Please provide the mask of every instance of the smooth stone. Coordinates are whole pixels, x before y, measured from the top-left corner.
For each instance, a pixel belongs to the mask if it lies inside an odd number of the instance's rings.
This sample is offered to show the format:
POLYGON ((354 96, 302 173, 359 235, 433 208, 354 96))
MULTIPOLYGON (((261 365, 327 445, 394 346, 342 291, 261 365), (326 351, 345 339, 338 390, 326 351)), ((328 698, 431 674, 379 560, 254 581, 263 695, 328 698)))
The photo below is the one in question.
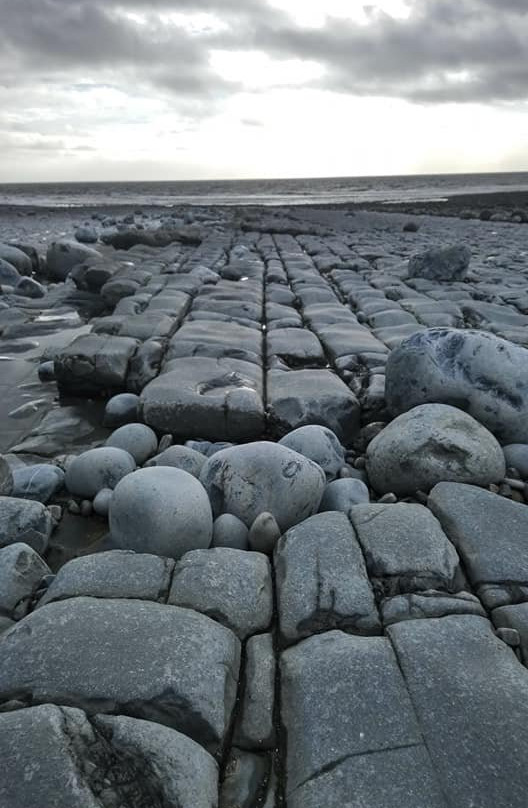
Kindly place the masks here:
POLYGON ((370 483, 381 494, 392 492, 398 495, 411 494, 418 490, 429 491, 436 483, 446 481, 486 485, 502 480, 505 474, 504 454, 497 440, 487 429, 466 413, 454 407, 443 404, 423 404, 397 417, 370 442, 367 448, 367 471, 370 483))
POLYGON ((332 511, 340 511, 347 514, 353 506, 363 503, 369 503, 369 491, 367 485, 359 479, 349 478, 345 478, 331 482, 327 485, 319 508, 319 512, 332 511))
POLYGON ((29 500, 24 500, 12 497, 0 496, 0 548, 20 542, 27 544, 38 553, 42 555, 47 548, 49 539, 53 528, 53 524, 50 512, 42 503, 29 500))
POLYGON ((38 368, 38 374, 40 382, 50 382, 55 381, 55 370, 54 361, 50 360, 41 363, 38 368))
POLYGON ((5 616, 18 620, 27 613, 32 598, 43 578, 51 572, 49 568, 35 550, 23 543, 14 543, 0 549, 0 612, 5 616))
POLYGON ((213 521, 210 502, 202 484, 193 476, 179 469, 166 467, 152 467, 134 472, 123 479, 116 487, 110 503, 109 518, 110 533, 119 548, 151 553, 178 559, 187 551, 208 548, 211 542, 213 521))
POLYGON ((13 477, 10 466, 2 455, 0 455, 0 496, 10 496, 13 489, 13 483, 14 485, 13 477))
POLYGON ((280 529, 275 519, 271 513, 260 513, 256 518, 249 529, 248 540, 250 548, 255 551, 270 555, 272 554, 276 544, 281 535, 280 529))
POLYGON ((68 465, 66 469, 65 483, 68 490, 74 495, 85 498, 94 498, 99 491, 105 488, 114 489, 121 479, 135 471, 137 465, 129 452, 117 447, 101 447, 86 451, 72 460, 68 465))
POLYGON ((283 446, 269 442, 261 441, 222 450, 211 457, 203 467, 200 479, 209 495, 215 517, 225 513, 232 513, 250 527, 259 514, 265 512, 273 514, 282 532, 316 512, 322 497, 326 480, 323 470, 309 459, 283 446))
POLYGON ((396 415, 427 402, 450 404, 465 410, 491 431, 503 444, 528 442, 528 350, 486 332, 443 328, 427 330, 410 337, 390 354, 386 368, 386 401, 391 412, 396 415))
POLYGON ((213 753, 221 751, 235 702, 240 660, 240 642, 232 632, 206 616, 190 610, 141 600, 87 598, 81 597, 49 604, 25 617, 8 634, 9 642, 2 641, 2 653, 0 657, 0 697, 3 701, 16 691, 20 700, 36 703, 68 703, 92 713, 128 714, 133 717, 154 721, 182 732, 213 753), (87 660, 91 674, 87 677, 87 660))
POLYGON ((132 393, 121 393, 109 399, 106 405, 103 420, 103 426, 110 428, 117 428, 125 424, 137 422, 139 414, 139 396, 132 393))
POLYGON ((467 273, 471 259, 471 250, 465 245, 455 245, 444 248, 434 248, 412 256, 408 266, 408 277, 413 278, 423 278, 436 281, 460 281, 464 279, 467 273))
POLYGON ((213 532, 212 547, 226 547, 234 549, 247 550, 249 546, 248 543, 248 528, 240 519, 232 514, 224 513, 215 519, 213 525, 213 532))
POLYGON ((165 602, 174 566, 174 560, 148 554, 137 554, 131 551, 113 550, 72 559, 60 568, 47 590, 39 601, 39 608, 50 602, 83 596, 101 598, 119 598, 138 599, 165 602))
POLYGON ((202 612, 230 628, 242 641, 254 634, 268 629, 272 619, 273 599, 271 568, 269 561, 263 554, 226 548, 216 548, 207 550, 195 550, 185 554, 176 564, 167 603, 202 612))
POLYGON ((503 447, 503 450, 507 467, 511 467, 516 468, 523 480, 528 480, 528 444, 511 444, 503 447))
POLYGON ((279 444, 287 447, 312 460, 322 468, 326 475, 328 481, 335 480, 345 461, 344 450, 335 434, 328 428, 317 425, 308 425, 294 430, 280 439, 279 444))
POLYGON ((528 602, 518 604, 505 606, 494 609, 492 613, 492 619, 494 624, 497 629, 508 630, 514 630, 518 632, 520 648, 524 665, 528 665, 528 602))
POLYGON ((276 666, 272 634, 260 634, 249 638, 246 644, 246 660, 242 696, 234 738, 236 745, 246 749, 272 749, 275 740, 274 715, 276 666))
POLYGON ((226 765, 224 777, 220 791, 219 808, 249 808, 260 803, 259 797, 266 784, 270 766, 269 762, 265 757, 232 747, 226 765))
POLYGON ((134 354, 138 348, 137 341, 129 338, 100 335, 91 333, 79 336, 57 354, 55 358, 55 372, 58 386, 61 391, 75 395, 94 395, 118 393, 124 390, 134 354))
POLYGON ((482 606, 479 599, 475 596, 463 591, 451 594, 442 591, 429 590, 419 593, 410 593, 386 598, 379 604, 384 626, 407 620, 430 618, 439 618, 454 614, 463 615, 463 614, 487 617, 486 612, 482 606))
POLYGON ((158 445, 158 439, 156 433, 149 427, 144 424, 136 423, 130 423, 120 427, 112 433, 106 441, 105 445, 111 447, 119 448, 129 453, 134 459, 137 465, 141 466, 157 451, 158 445))
POLYGON ((15 286, 15 294, 20 296, 27 297, 34 299, 37 299, 45 297, 46 291, 45 287, 34 279, 27 277, 22 277, 15 286))
POLYGON ((33 264, 31 258, 22 250, 12 245, 1 242, 0 245, 0 259, 1 259, 14 267, 21 275, 30 276, 33 271, 33 264))
POLYGON ((96 229, 93 227, 79 227, 75 232, 75 239, 80 243, 89 244, 98 242, 98 235, 96 229))
POLYGON ((185 446, 173 445, 148 460, 145 466, 167 466, 181 469, 191 474, 199 480, 201 470, 207 459, 205 455, 190 448, 185 446))
POLYGON ((101 253, 91 248, 82 245, 76 241, 68 240, 59 240, 51 243, 48 248, 46 257, 47 271, 50 278, 57 281, 64 281, 73 267, 91 258, 103 259, 101 253))
POLYGON ((21 277, 19 273, 13 265, 1 258, 0 259, 0 286, 16 287, 21 277))
POLYGON ((30 466, 22 466, 18 467, 13 470, 13 489, 12 496, 41 502, 45 504, 63 487, 65 479, 65 474, 63 470, 57 466, 49 464, 38 464, 30 466))
POLYGON ((94 512, 101 516, 108 517, 110 503, 113 493, 112 489, 108 488, 102 488, 96 495, 93 501, 93 508, 94 512))

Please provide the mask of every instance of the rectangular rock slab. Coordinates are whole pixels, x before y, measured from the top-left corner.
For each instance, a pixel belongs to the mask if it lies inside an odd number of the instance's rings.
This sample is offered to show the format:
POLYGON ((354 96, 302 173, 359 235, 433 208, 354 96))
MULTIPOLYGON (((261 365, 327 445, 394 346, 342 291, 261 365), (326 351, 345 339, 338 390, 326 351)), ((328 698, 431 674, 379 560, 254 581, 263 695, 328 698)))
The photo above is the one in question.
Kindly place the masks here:
MULTIPOLYGON (((422 739, 412 704, 391 645, 386 638, 350 636, 339 631, 332 631, 306 640, 284 652, 281 657, 281 715, 287 738, 287 803, 297 789, 343 763, 347 759, 404 747, 422 748, 422 739)), ((319 804, 326 807, 323 799, 319 804)))
POLYGON ((275 563, 280 632, 283 643, 288 644, 320 632, 338 628, 352 633, 365 634, 375 634, 380 632, 381 628, 373 592, 368 579, 363 557, 352 526, 345 515, 340 512, 325 512, 311 517, 290 529, 280 539, 275 550, 275 563))
POLYGON ((126 390, 126 378, 130 361, 138 345, 136 340, 126 337, 108 336, 88 334, 79 337, 55 356, 55 376, 60 390, 79 395, 96 394, 104 392, 120 392, 126 390))
POLYGON ((251 637, 248 641, 246 647, 246 661, 242 697, 234 739, 234 743, 243 748, 256 750, 272 748, 275 740, 274 723, 274 707, 276 666, 272 634, 262 634, 251 637))
POLYGON ((0 637, 0 701, 8 701, 14 698, 35 704, 51 702, 62 705, 79 707, 91 714, 98 712, 127 715, 154 721, 181 731, 215 753, 221 749, 229 726, 236 695, 240 656, 240 643, 232 632, 203 615, 181 608, 134 600, 103 600, 88 598, 78 598, 49 604, 21 620, 15 628, 0 637))
POLYGON ((525 808, 528 789, 528 673, 508 647, 496 637, 488 620, 472 616, 450 616, 437 619, 407 621, 389 627, 387 631, 394 647, 417 713, 425 741, 449 804, 461 808, 525 808))

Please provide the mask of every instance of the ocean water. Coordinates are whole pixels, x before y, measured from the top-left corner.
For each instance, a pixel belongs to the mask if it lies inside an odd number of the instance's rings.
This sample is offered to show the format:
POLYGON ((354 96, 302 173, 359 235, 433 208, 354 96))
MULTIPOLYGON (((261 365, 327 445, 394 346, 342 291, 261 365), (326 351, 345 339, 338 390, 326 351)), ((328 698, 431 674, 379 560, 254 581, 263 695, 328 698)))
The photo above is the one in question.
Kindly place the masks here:
POLYGON ((123 205, 149 206, 156 205, 169 207, 184 204, 207 205, 283 205, 355 203, 381 201, 388 205, 400 202, 427 201, 440 201, 450 196, 468 193, 482 193, 520 191, 528 191, 528 172, 507 173, 455 174, 409 176, 320 178, 314 179, 234 180, 143 182, 106 182, 15 184, 0 184, 0 205, 22 205, 64 207, 123 205))

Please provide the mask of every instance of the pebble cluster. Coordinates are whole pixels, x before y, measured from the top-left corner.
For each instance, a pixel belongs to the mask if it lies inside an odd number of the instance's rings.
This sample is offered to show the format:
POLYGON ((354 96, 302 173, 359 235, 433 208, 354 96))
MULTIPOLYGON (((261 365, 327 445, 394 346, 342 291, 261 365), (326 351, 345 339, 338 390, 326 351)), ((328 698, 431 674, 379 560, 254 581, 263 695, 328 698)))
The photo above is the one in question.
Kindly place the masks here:
POLYGON ((32 370, 31 393, 39 397, 13 411, 19 427, 0 459, 0 808, 440 808, 526 808, 528 733, 528 243, 523 226, 477 220, 457 224, 419 217, 414 226, 398 215, 279 211, 272 213, 205 209, 159 225, 136 227, 138 215, 116 226, 97 218, 77 230, 76 239, 56 239, 42 256, 31 244, 0 244, 0 339, 6 396, 32 370))

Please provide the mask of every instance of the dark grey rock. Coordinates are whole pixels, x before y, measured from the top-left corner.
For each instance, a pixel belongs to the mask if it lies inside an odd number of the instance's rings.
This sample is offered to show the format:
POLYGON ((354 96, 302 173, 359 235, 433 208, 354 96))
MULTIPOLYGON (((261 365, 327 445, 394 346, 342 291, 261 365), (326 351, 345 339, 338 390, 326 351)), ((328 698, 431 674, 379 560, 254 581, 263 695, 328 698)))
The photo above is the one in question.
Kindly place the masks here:
POLYGON ((359 479, 347 478, 332 481, 326 486, 320 506, 319 512, 332 511, 340 511, 348 515, 351 508, 356 505, 369 502, 369 491, 367 485, 359 479))
POLYGON ((273 639, 271 634, 261 634, 249 638, 246 645, 246 661, 242 694, 234 740, 237 745, 243 748, 256 750, 261 749, 271 749, 275 741, 274 720, 274 710, 276 666, 273 645, 273 639))
POLYGON ((58 385, 61 390, 77 395, 99 394, 103 392, 119 392, 124 390, 130 362, 139 344, 131 338, 88 334, 77 337, 70 345, 60 351, 55 358, 55 373, 58 385))
POLYGON ((449 804, 462 808, 525 808, 528 774, 524 761, 528 746, 528 677, 512 651, 494 635, 491 624, 483 618, 471 616, 449 616, 439 619, 405 621, 389 627, 388 634, 393 644, 422 729, 424 739, 435 765, 442 790, 449 804))
POLYGON ((38 368, 38 374, 40 382, 48 382, 55 381, 55 372, 54 361, 48 360, 40 364, 38 368))
POLYGON ((248 528, 239 518, 231 514, 225 513, 215 519, 213 525, 213 532, 212 547, 226 547, 236 549, 244 550, 248 549, 248 528))
POLYGON ((78 228, 75 232, 75 239, 79 242, 85 244, 89 244, 98 242, 98 234, 95 228, 88 226, 78 228))
POLYGON ((267 337, 267 349, 268 357, 277 356, 290 367, 324 365, 326 360, 321 344, 313 332, 299 328, 283 328, 272 330, 267 337))
POLYGON ((50 278, 57 281, 64 281, 73 267, 80 263, 89 259, 101 259, 102 255, 92 248, 86 247, 75 241, 61 240, 50 243, 48 248, 46 257, 47 271, 50 278))
POLYGON ((195 477, 199 479, 201 470, 207 459, 205 455, 186 446, 174 445, 169 447, 146 462, 146 467, 155 466, 167 466, 181 469, 191 474, 195 477))
POLYGON ((126 383, 127 389, 131 392, 138 394, 159 374, 164 351, 164 347, 160 341, 153 339, 149 339, 140 345, 130 361, 126 383))
POLYGON ((177 559, 190 550, 208 548, 211 542, 213 520, 209 500, 203 486, 195 477, 180 469, 164 467, 153 467, 137 471, 121 480, 116 487, 110 503, 109 516, 110 531, 116 547, 155 554, 177 559))
POLYGON ((33 273, 33 266, 31 258, 22 250, 14 245, 3 243, 0 243, 0 258, 15 268, 20 275, 29 276, 33 273))
POLYGON ((28 545, 39 554, 43 554, 47 547, 53 526, 50 512, 42 503, 33 501, 1 496, 0 501, 0 548, 20 542, 28 545))
POLYGON ((268 629, 272 619, 273 603, 271 568, 268 560, 263 554, 227 548, 216 548, 208 550, 196 550, 185 554, 176 565, 169 594, 168 603, 196 610, 208 615, 231 629, 242 640, 254 634, 268 629))
POLYGON ((134 459, 138 466, 142 465, 157 451, 158 443, 158 439, 155 432, 149 427, 144 424, 136 423, 130 423, 120 427, 113 432, 106 441, 106 446, 119 448, 129 453, 134 459))
POLYGON ((83 596, 102 598, 121 598, 147 600, 165 602, 174 566, 174 560, 147 554, 138 554, 128 551, 116 550, 96 553, 71 560, 61 567, 37 605, 41 607, 50 602, 83 596))
POLYGON ((120 480, 135 470, 136 464, 130 453, 120 448, 112 447, 100 447, 84 452, 76 457, 67 465, 65 479, 66 488, 74 495, 85 498, 93 498, 101 490, 105 488, 114 488, 120 480))
POLYGON ((438 482, 447 481, 485 485, 501 480, 505 474, 504 456, 500 445, 491 433, 473 418, 457 408, 442 404, 423 404, 396 418, 370 442, 367 448, 367 471, 370 483, 381 494, 392 492, 398 495, 411 494, 418 490, 428 491, 438 482))
POLYGON ((252 550, 263 553, 267 555, 271 555, 281 534, 281 531, 274 517, 271 513, 264 512, 258 515, 250 527, 248 538, 249 545, 252 550))
POLYGON ((268 778, 270 763, 265 757, 238 749, 233 747, 229 755, 220 792, 219 808, 251 808, 259 803, 260 796, 268 778))
POLYGON ((515 467, 523 480, 528 480, 528 444, 511 444, 503 447, 504 454, 507 467, 515 467))
POLYGON ((43 578, 51 572, 48 566, 34 550, 25 543, 14 543, 0 549, 0 613, 11 618, 18 620, 27 613, 32 598, 43 578))
POLYGON ((13 476, 9 465, 3 456, 0 454, 0 496, 10 496, 13 488, 13 476))
POLYGON ((426 402, 450 404, 465 410, 497 436, 503 443, 528 442, 528 350, 491 334, 479 331, 448 329, 430 329, 410 337, 391 353, 386 368, 386 401, 393 414, 398 414, 426 402))
POLYGON ((36 703, 59 703, 80 707, 90 713, 115 713, 154 721, 181 731, 214 753, 222 747, 235 701, 239 665, 240 643, 232 632, 201 614, 189 610, 138 600, 105 600, 93 598, 78 598, 49 604, 24 618, 2 640, 2 653, 0 659, 0 698, 5 701, 15 692, 18 698, 36 703))
POLYGON ((261 441, 223 450, 212 456, 204 466, 200 478, 209 495, 215 517, 225 513, 237 515, 249 528, 260 513, 267 512, 273 514, 282 532, 317 511, 324 490, 325 476, 321 468, 310 460, 283 446, 269 442, 261 441))
POLYGON ((464 615, 474 615, 484 617, 488 616, 477 597, 462 591, 452 595, 442 591, 429 590, 417 594, 413 593, 386 598, 379 604, 384 626, 405 620, 442 617, 453 614, 464 615))
POLYGON ((111 398, 106 405, 104 414, 103 425, 109 428, 117 428, 125 424, 137 422, 139 413, 139 396, 132 393, 121 393, 111 398))
POLYGON ((287 531, 277 545, 275 552, 275 564, 280 633, 284 642, 291 643, 309 635, 336 628, 354 633, 375 634, 381 629, 373 593, 368 579, 363 557, 352 526, 344 514, 328 512, 314 516, 287 531))
POLYGON ((294 430, 283 437, 279 443, 314 461, 322 468, 326 475, 328 481, 334 480, 345 462, 344 451, 336 435, 328 428, 317 425, 308 425, 294 430))
POLYGON ((22 466, 16 467, 13 471, 13 487, 12 496, 46 503, 64 486, 65 476, 64 471, 57 466, 50 464, 36 464, 31 466, 22 466))
POLYGON ((34 279, 29 277, 22 277, 17 283, 15 287, 15 294, 18 295, 35 299, 43 298, 46 294, 46 290, 44 286, 34 279))
POLYGON ((423 278, 436 281, 460 281, 464 279, 467 273, 471 259, 471 250, 465 245, 455 245, 450 247, 430 249, 425 252, 413 255, 409 262, 408 272, 409 278, 423 278))

